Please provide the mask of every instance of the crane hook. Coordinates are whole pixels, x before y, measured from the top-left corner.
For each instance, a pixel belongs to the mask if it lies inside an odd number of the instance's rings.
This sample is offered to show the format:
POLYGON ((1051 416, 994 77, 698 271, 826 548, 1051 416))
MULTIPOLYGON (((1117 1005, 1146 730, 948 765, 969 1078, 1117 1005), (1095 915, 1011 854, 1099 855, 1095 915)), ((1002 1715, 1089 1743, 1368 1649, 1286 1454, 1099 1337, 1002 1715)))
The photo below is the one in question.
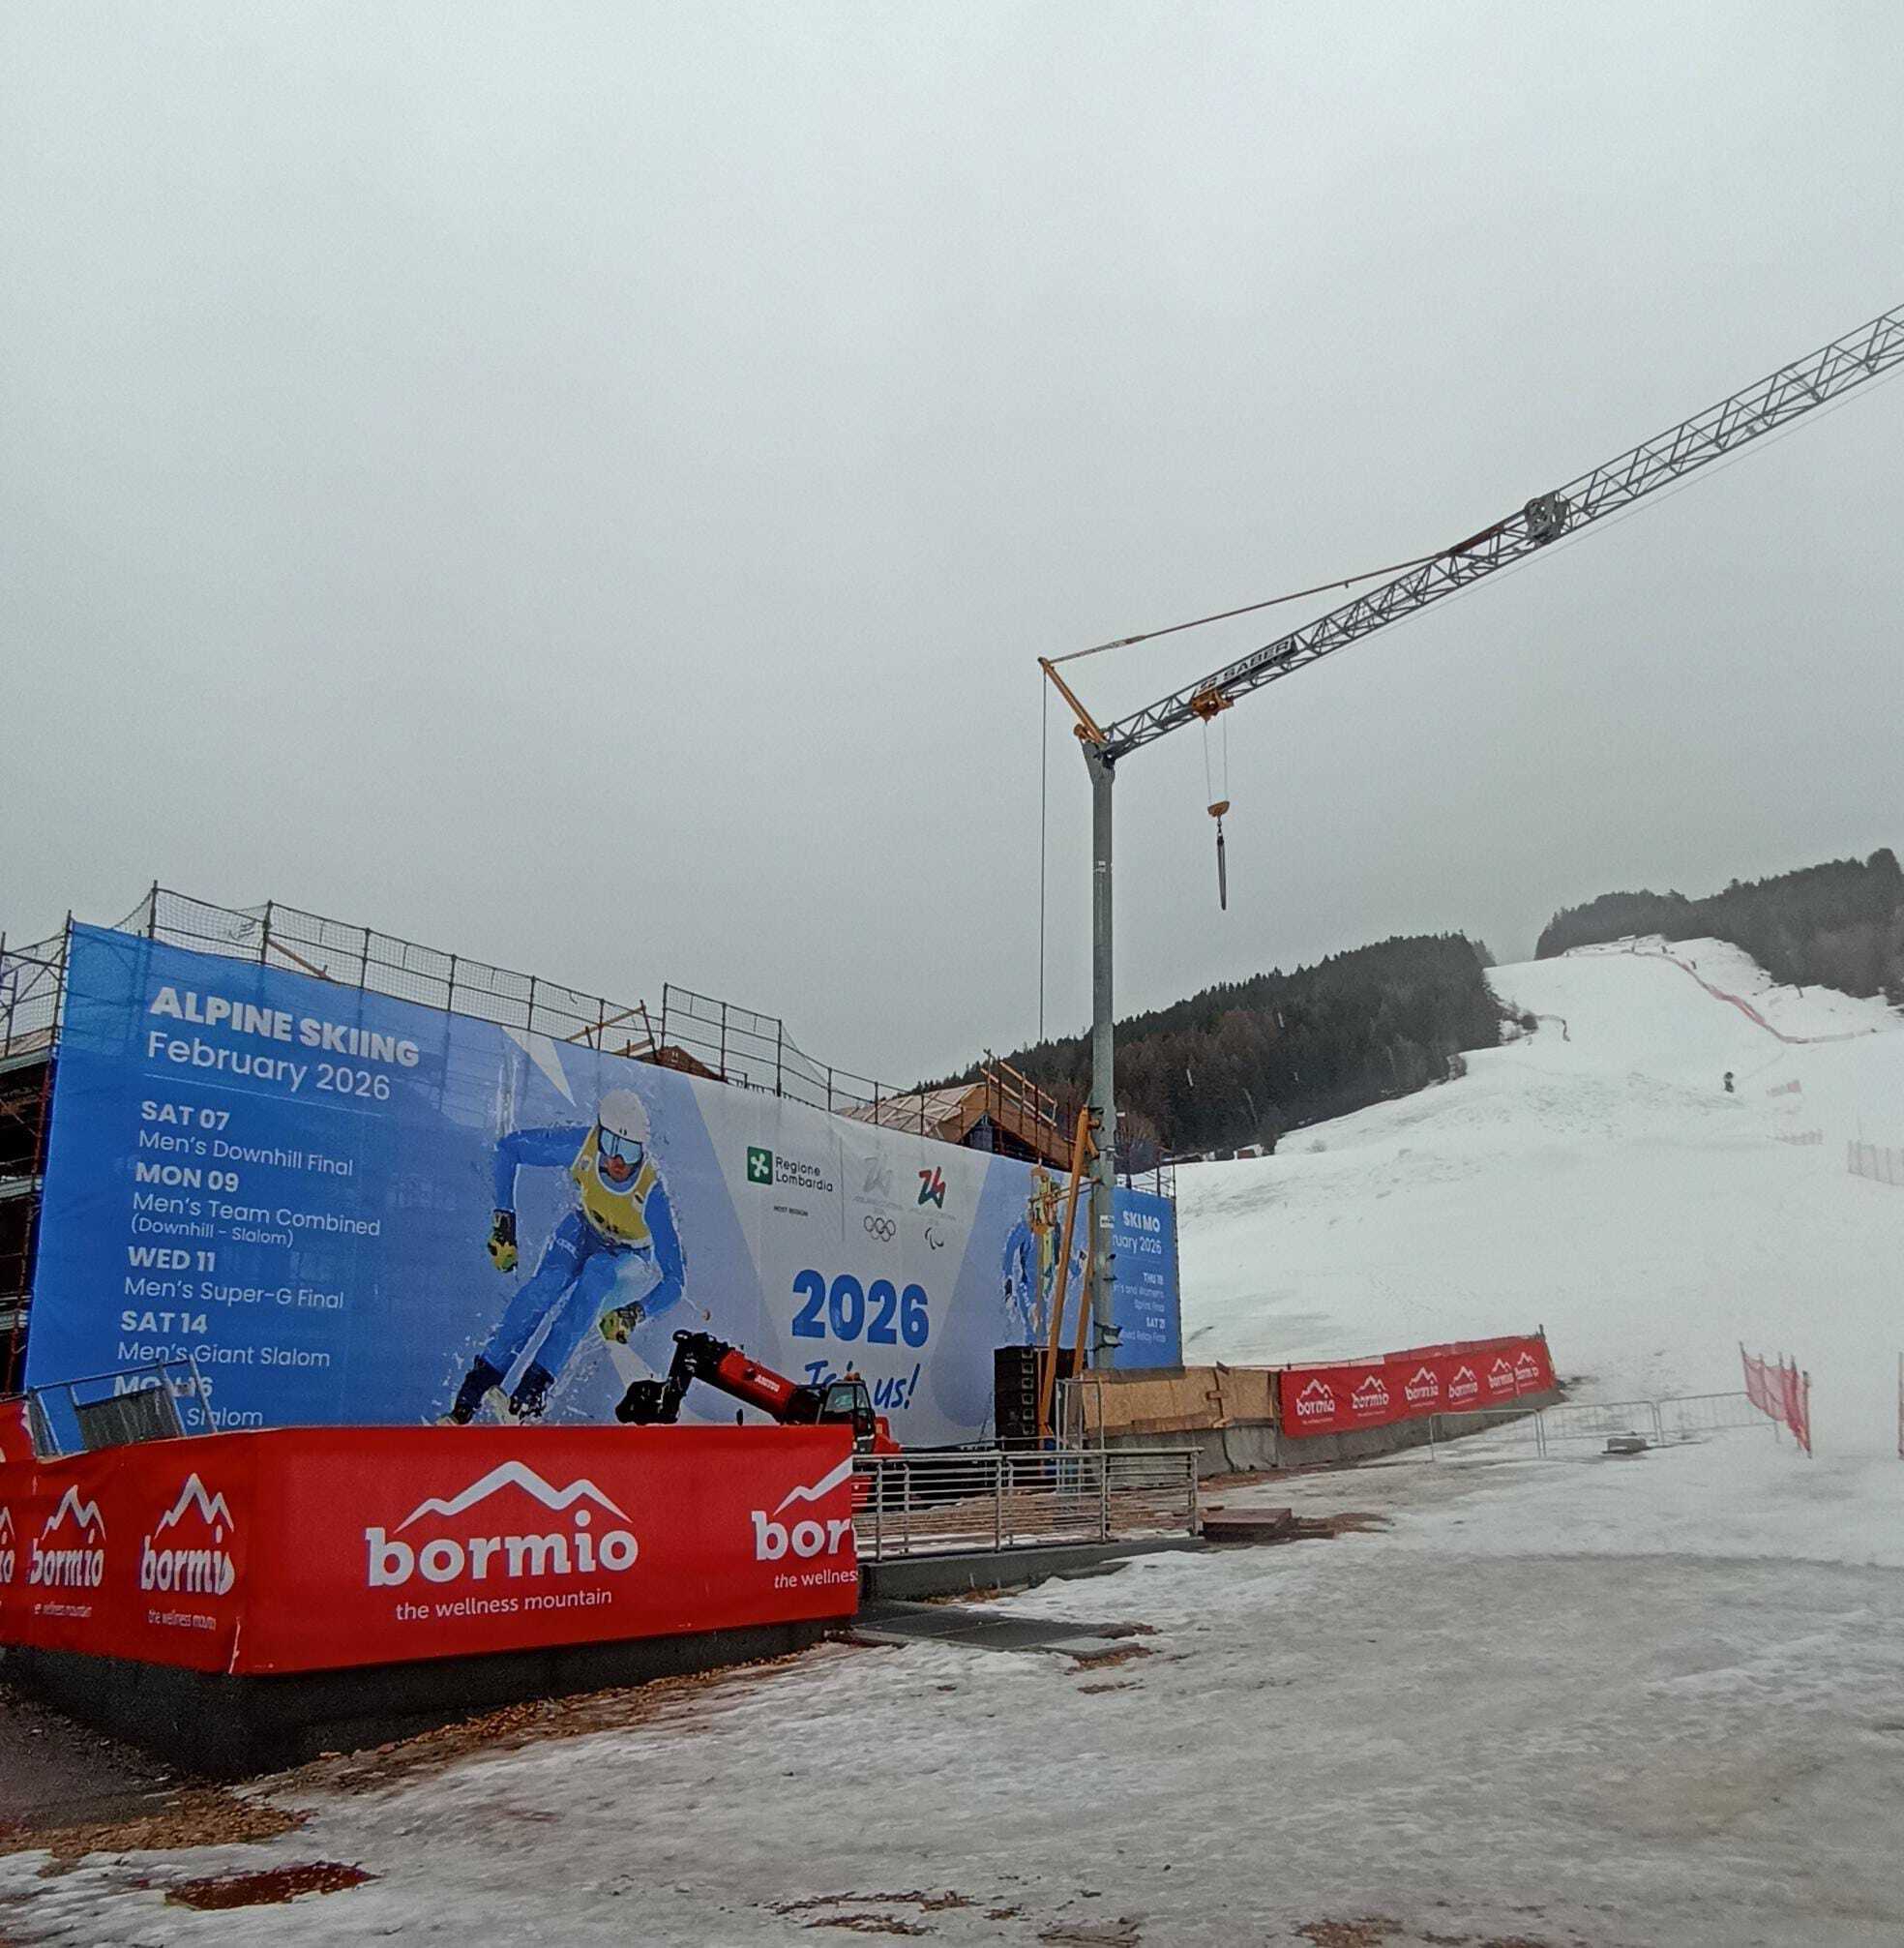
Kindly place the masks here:
POLYGON ((1216 855, 1220 909, 1227 912, 1227 879, 1225 839, 1222 821, 1230 806, 1230 801, 1226 799, 1209 804, 1208 813, 1216 823, 1216 855))

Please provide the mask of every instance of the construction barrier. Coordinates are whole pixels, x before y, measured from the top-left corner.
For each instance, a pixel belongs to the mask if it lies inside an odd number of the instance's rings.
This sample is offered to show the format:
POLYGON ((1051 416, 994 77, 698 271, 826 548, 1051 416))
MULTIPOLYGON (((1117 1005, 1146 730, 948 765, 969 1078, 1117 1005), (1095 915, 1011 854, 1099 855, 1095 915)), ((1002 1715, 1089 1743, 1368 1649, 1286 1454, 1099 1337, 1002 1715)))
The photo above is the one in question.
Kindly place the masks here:
POLYGON ((1795 1362, 1783 1356, 1772 1364, 1748 1353, 1740 1344, 1746 1396, 1759 1411, 1791 1431, 1807 1457, 1812 1454, 1808 1373, 1800 1371, 1795 1362))
POLYGON ((0 1642, 232 1673, 288 1672, 694 1633, 852 1615, 859 1600, 850 1434, 845 1427, 294 1428, 138 1443, 46 1460, 20 1457, 17 1425, 0 1434, 0 1642))
POLYGON ((1847 1143, 1847 1167, 1850 1174, 1896 1187, 1904 1187, 1904 1150, 1855 1141, 1847 1143))
POLYGON ((1544 1333, 1413 1348, 1358 1361, 1293 1366, 1278 1370, 1280 1421, 1284 1436, 1297 1438, 1379 1426, 1439 1414, 1484 1411, 1555 1387, 1554 1371, 1544 1333))

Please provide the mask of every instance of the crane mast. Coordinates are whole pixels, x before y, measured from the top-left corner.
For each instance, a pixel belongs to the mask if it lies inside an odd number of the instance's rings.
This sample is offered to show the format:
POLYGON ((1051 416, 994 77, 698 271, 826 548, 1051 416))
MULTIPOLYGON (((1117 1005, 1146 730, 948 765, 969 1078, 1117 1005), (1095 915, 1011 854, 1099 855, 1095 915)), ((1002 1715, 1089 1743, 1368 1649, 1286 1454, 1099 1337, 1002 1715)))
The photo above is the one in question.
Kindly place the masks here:
POLYGON ((1113 786, 1121 758, 1192 722, 1204 722, 1240 698, 1346 647, 1743 448, 1904 363, 1904 308, 1894 308, 1568 483, 1376 587, 1123 718, 1100 726, 1047 658, 1041 666, 1073 711, 1093 793, 1093 1006, 1091 1115, 1096 1146, 1090 1208, 1093 1364, 1106 1364, 1116 1337, 1111 1321, 1116 1141, 1113 957, 1113 786))

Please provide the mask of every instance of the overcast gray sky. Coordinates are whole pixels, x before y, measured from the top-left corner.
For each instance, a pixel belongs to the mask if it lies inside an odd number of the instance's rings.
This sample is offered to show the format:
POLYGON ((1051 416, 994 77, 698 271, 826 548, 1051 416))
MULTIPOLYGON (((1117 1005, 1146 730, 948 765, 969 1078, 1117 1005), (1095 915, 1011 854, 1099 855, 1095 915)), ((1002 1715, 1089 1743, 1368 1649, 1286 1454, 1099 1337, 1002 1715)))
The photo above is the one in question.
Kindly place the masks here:
MULTIPOLYGON (((673 979, 781 1013, 811 1053, 903 1080, 1035 1033, 1040 701, 1034 657, 1441 546, 1899 300, 1904 11, 1893 5, 1035 6, 172 5, 13 0, 0 15, 0 925, 16 934, 122 915, 151 880, 237 905, 277 898, 631 1000, 673 979)), ((1695 487, 1253 698, 1230 715, 1231 912, 1218 914, 1200 740, 1184 734, 1131 759, 1119 785, 1120 1003, 1130 1008, 1403 930, 1464 929, 1519 957, 1553 908, 1620 885, 1707 889, 1728 879, 1899 842, 1901 385, 1874 387, 1695 487)), ((1074 742, 1052 720, 1050 1025, 1087 1013, 1086 786, 1074 742)), ((1131 708, 1276 632, 1251 621, 1076 666, 1099 714, 1131 708)))

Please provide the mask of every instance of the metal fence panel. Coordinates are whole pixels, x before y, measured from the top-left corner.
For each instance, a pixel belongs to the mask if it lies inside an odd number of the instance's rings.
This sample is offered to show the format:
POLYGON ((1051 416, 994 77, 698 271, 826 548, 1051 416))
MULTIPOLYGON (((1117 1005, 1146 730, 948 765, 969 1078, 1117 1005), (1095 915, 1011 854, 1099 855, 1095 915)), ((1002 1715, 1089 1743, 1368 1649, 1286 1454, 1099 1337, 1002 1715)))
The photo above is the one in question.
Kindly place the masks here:
POLYGON ((1663 1438, 1685 1441, 1697 1433, 1738 1427, 1769 1424, 1743 1391, 1719 1394, 1670 1397, 1657 1402, 1663 1438))
POLYGON ((865 1484, 855 1516, 859 1550, 863 1559, 1188 1533, 1198 1528, 1196 1455, 1194 1450, 1065 1450, 1021 1452, 979 1451, 860 1456, 857 1469, 865 1484))

